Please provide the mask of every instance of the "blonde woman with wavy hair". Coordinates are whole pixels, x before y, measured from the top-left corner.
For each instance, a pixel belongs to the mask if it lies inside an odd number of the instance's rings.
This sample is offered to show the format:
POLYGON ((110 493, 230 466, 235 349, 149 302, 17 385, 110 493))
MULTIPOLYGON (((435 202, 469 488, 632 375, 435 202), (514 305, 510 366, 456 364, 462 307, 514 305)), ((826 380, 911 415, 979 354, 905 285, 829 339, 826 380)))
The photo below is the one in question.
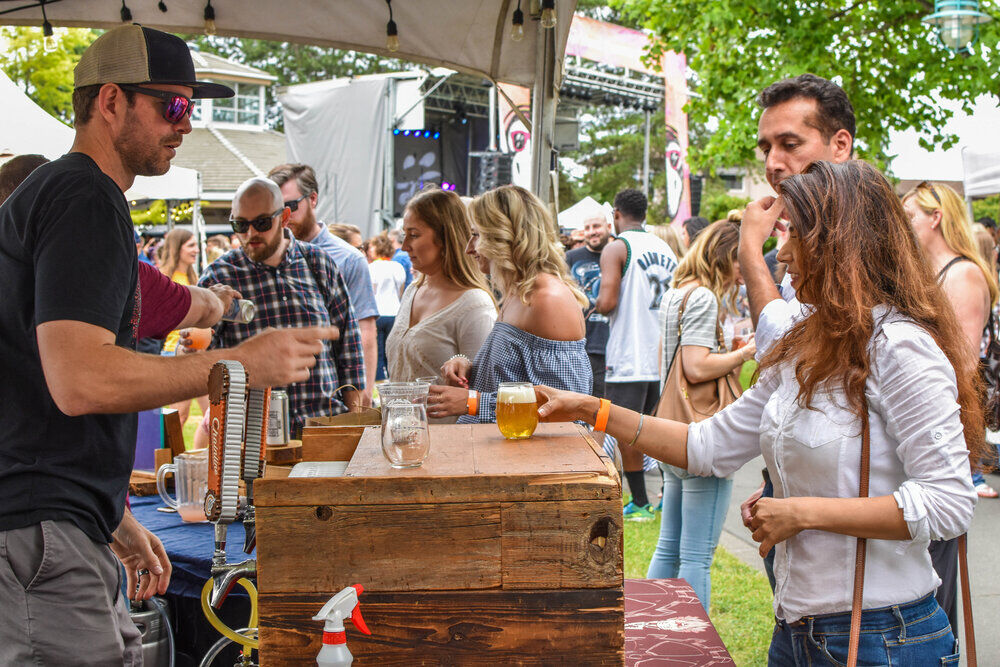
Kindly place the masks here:
MULTIPOLYGON (((698 383, 724 376, 753 357, 756 347, 752 341, 738 350, 725 349, 718 335, 726 310, 723 304, 733 303, 741 279, 737 257, 739 238, 739 222, 721 220, 710 225, 698 235, 674 273, 672 286, 660 303, 661 348, 660 352, 661 384, 665 381, 676 355, 681 355, 684 372, 689 382, 698 383)), ((649 578, 685 578, 691 585, 707 611, 710 599, 710 565, 719 539, 732 491, 732 478, 694 476, 679 468, 660 463, 663 474, 663 506, 660 535, 647 572, 649 578)))
POLYGON ((477 353, 496 320, 497 308, 485 276, 464 250, 472 234, 466 206, 456 193, 433 188, 420 192, 408 202, 404 211, 402 250, 409 255, 413 268, 421 276, 405 290, 395 322, 386 342, 389 377, 393 382, 412 381, 419 377, 435 376, 446 361, 456 355, 471 357, 477 353))
MULTIPOLYGON (((903 206, 919 243, 938 281, 951 304, 975 358, 979 358, 981 344, 990 313, 999 298, 996 272, 982 256, 973 235, 972 222, 964 201, 953 189, 944 184, 924 181, 903 196, 903 206)), ((973 480, 978 496, 986 498, 997 498, 1000 494, 988 484, 982 474, 974 471, 973 480)), ((943 605, 951 618, 956 616, 957 603, 952 595, 949 603, 943 605)), ((945 557, 949 560, 955 560, 957 552, 952 539, 945 557)), ((944 549, 936 542, 931 548, 944 549)))
POLYGON ((541 201, 525 189, 515 186, 503 186, 479 196, 471 203, 472 233, 466 251, 490 277, 493 285, 501 295, 501 307, 498 319, 474 359, 459 355, 444 364, 441 370, 444 379, 450 386, 433 386, 429 392, 428 411, 431 417, 461 416, 457 423, 495 422, 496 390, 501 382, 553 382, 562 388, 590 393, 592 383, 592 373, 585 347, 585 326, 583 310, 589 303, 569 274, 551 215, 541 201))

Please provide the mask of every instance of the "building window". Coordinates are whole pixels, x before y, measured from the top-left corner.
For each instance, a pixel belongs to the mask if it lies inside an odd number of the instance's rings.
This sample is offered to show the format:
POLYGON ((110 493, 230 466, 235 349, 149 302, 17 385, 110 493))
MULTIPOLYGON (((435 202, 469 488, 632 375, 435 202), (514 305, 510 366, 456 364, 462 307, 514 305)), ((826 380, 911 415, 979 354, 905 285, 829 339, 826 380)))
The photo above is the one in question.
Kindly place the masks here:
POLYGON ((216 122, 249 125, 262 125, 260 100, 262 87, 257 84, 235 83, 225 82, 236 91, 236 96, 229 98, 217 98, 212 101, 212 120, 216 122))
POLYGON ((194 100, 194 106, 192 111, 191 120, 194 121, 199 121, 203 119, 203 100, 199 99, 194 100))
POLYGON ((729 191, 742 191, 744 187, 743 182, 743 176, 740 174, 720 174, 719 176, 725 188, 729 191))

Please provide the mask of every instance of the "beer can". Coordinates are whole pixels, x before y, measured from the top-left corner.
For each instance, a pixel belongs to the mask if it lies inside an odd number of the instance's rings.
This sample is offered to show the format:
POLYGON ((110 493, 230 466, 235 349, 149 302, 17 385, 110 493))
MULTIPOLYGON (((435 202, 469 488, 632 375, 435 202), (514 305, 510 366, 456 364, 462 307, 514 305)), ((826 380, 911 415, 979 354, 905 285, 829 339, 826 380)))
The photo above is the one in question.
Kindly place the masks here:
POLYGON ((287 392, 283 390, 272 389, 270 397, 267 425, 267 446, 288 445, 290 438, 289 401, 287 392))
POLYGON ((222 318, 225 321, 246 324, 253 320, 256 310, 254 303, 252 301, 244 299, 234 299, 231 303, 229 308, 222 318))

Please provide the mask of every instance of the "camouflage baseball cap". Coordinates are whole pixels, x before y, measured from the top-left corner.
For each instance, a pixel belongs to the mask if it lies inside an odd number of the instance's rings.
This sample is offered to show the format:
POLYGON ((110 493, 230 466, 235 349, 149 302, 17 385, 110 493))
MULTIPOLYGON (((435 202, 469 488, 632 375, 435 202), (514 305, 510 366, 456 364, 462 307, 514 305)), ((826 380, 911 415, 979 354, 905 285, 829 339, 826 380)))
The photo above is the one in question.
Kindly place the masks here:
POLYGON ((179 85, 193 88, 193 98, 224 98, 234 96, 234 90, 221 84, 198 81, 188 46, 184 41, 175 35, 138 25, 133 24, 115 28, 105 33, 95 40, 83 54, 74 71, 74 88, 109 83, 138 84, 145 83, 179 85))

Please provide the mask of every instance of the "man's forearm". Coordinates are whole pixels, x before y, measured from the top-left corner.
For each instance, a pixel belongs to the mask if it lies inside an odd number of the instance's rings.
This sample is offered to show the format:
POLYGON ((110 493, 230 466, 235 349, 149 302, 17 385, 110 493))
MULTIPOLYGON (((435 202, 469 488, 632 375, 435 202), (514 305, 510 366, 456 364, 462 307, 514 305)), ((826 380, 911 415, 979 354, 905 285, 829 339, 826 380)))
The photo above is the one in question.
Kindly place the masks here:
POLYGON ((745 284, 753 323, 756 328, 761 312, 765 306, 773 300, 781 298, 769 269, 760 250, 746 247, 741 243, 738 254, 740 265, 740 271, 745 284))
POLYGON ((365 366, 365 372, 366 388, 371 389, 375 384, 378 360, 378 351, 376 321, 374 317, 369 317, 358 321, 359 328, 362 346, 362 350, 365 366))

